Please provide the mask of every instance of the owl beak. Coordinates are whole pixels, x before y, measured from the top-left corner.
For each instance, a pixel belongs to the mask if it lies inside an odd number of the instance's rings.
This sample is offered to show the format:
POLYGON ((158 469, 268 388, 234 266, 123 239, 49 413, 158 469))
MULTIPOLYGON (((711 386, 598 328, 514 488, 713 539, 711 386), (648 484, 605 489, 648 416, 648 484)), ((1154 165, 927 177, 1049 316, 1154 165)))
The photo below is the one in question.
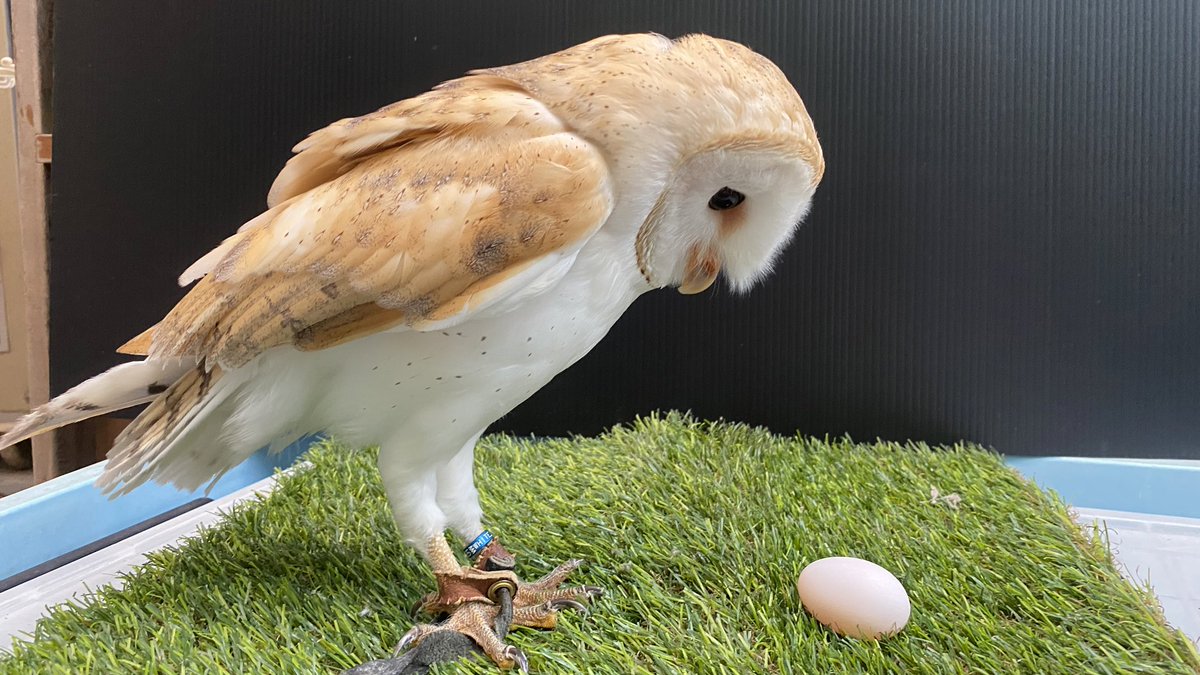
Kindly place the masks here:
POLYGON ((720 258, 718 252, 710 245, 695 244, 690 249, 686 260, 683 280, 677 290, 682 294, 694 294, 702 292, 710 287, 716 279, 720 271, 720 258))

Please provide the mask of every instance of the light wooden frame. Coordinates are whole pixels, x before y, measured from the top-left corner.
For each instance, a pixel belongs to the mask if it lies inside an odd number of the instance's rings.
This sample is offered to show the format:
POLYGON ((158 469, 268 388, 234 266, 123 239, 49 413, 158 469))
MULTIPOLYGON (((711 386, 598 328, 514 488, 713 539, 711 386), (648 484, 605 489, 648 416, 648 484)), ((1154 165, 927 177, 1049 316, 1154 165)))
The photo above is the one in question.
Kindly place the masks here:
MULTIPOLYGON (((17 0, 11 4, 13 56, 16 65, 18 212, 22 240, 23 280, 27 301, 28 387, 32 406, 49 400, 49 339, 48 324, 49 300, 47 259, 47 217, 46 200, 48 177, 47 164, 39 162, 36 155, 36 137, 49 131, 49 99, 51 64, 50 38, 51 34, 52 0, 17 0)), ((53 434, 45 434, 33 440, 34 479, 40 482, 76 468, 59 447, 53 434)))

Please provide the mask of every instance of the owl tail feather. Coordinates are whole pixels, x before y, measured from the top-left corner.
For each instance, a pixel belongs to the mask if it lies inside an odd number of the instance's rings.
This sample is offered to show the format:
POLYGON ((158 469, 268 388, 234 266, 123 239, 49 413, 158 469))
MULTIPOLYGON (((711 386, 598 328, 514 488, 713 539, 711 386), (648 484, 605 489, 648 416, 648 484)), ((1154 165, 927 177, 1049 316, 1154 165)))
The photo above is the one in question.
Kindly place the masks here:
POLYGON ((97 416, 151 401, 157 398, 196 364, 190 359, 154 359, 119 365, 78 385, 21 418, 9 432, 0 437, 0 448, 10 446, 44 432, 97 416))
POLYGON ((114 497, 127 493, 152 478, 159 482, 172 482, 181 487, 195 482, 196 476, 216 476, 229 467, 220 467, 214 457, 208 465, 201 464, 202 457, 196 452, 180 454, 182 447, 177 441, 183 436, 196 429, 205 418, 222 404, 230 393, 229 389, 217 386, 223 371, 218 367, 208 368, 202 363, 193 366, 147 407, 116 439, 113 447, 108 454, 108 463, 95 485, 105 494, 114 497))

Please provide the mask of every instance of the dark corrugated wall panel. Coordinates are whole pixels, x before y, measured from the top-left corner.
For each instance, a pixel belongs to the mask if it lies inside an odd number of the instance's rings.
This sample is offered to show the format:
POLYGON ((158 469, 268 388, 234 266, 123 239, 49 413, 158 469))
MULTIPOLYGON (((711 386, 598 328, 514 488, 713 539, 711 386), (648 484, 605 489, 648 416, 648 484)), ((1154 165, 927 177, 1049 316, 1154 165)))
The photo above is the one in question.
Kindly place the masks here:
POLYGON ((53 387, 57 392, 120 360, 110 350, 157 318, 182 294, 171 282, 181 269, 262 207, 266 190, 294 142, 333 119, 373 109, 473 68, 524 59, 608 32, 706 32, 746 42, 781 64, 805 98, 822 138, 829 169, 810 218, 769 281, 746 298, 715 292, 694 299, 661 292, 642 299, 597 350, 498 425, 522 433, 590 432, 654 409, 677 408, 770 426, 779 431, 941 441, 972 438, 1006 452, 1200 457, 1200 49, 1200 5, 1189 1, 938 2, 910 0, 775 2, 179 2, 112 0, 102 3, 58 3, 55 15, 55 148, 51 254, 53 387))

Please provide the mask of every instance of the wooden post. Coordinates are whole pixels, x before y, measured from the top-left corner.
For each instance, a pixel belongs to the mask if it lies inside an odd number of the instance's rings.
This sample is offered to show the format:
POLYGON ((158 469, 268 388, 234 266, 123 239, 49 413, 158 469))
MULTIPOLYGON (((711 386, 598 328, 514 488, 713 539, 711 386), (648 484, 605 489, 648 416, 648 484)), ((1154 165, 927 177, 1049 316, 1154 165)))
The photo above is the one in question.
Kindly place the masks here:
MULTIPOLYGON (((47 216, 46 201, 48 174, 47 164, 38 162, 36 139, 39 134, 50 133, 51 35, 52 0, 28 0, 11 4, 14 61, 16 66, 18 210, 22 239, 24 286, 27 297, 28 379, 31 406, 47 402, 50 396, 48 326, 49 298, 47 264, 47 216)), ((33 440, 34 479, 40 482, 77 468, 81 459, 59 447, 54 434, 44 434, 33 440)))

